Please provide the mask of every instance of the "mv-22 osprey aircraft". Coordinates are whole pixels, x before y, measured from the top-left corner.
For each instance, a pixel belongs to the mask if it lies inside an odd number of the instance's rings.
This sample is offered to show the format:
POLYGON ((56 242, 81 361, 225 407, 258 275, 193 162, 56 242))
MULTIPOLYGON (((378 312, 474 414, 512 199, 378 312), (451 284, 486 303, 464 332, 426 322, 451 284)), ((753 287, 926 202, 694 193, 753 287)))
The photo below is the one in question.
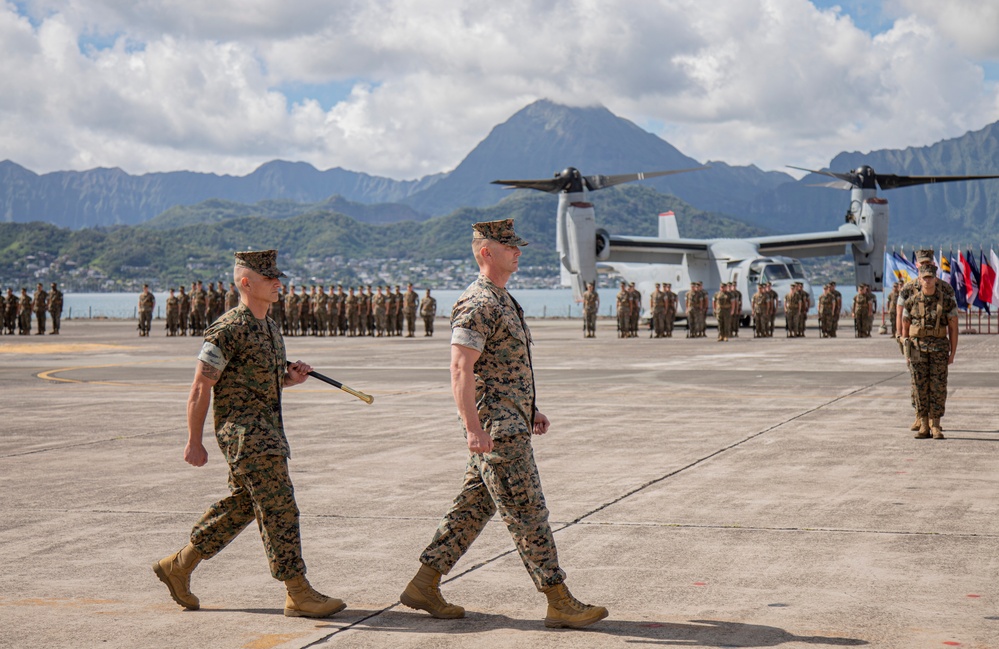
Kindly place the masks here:
POLYGON ((659 216, 659 237, 646 237, 611 234, 596 225, 593 206, 587 199, 587 192, 633 181, 699 170, 707 167, 646 173, 584 176, 572 166, 545 180, 497 180, 492 183, 558 194, 557 239, 562 286, 571 286, 578 302, 587 283, 596 281, 598 265, 615 271, 645 295, 650 295, 656 283, 670 282, 678 296, 678 315, 685 315, 685 297, 692 281, 700 281, 711 296, 723 282, 734 282, 743 295, 743 318, 750 316, 750 299, 760 281, 770 281, 779 296, 785 295, 793 282, 802 282, 806 291, 812 290, 798 257, 838 256, 852 249, 857 284, 865 283, 880 291, 884 277, 884 255, 888 233, 888 201, 878 196, 877 191, 930 183, 995 178, 999 176, 903 176, 878 174, 867 165, 845 173, 794 168, 832 177, 837 180, 817 185, 851 190, 851 204, 844 224, 832 231, 733 239, 701 239, 681 238, 672 212, 659 216))

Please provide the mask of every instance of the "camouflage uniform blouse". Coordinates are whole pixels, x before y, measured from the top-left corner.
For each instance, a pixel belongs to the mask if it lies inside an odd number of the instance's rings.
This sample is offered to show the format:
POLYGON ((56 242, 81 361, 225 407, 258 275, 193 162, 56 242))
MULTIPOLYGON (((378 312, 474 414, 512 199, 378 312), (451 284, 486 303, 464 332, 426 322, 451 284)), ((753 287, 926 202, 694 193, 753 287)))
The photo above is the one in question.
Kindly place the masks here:
POLYGON ((523 318, 523 311, 506 289, 500 287, 481 274, 464 292, 454 306, 451 317, 452 335, 451 343, 476 350, 481 354, 474 365, 477 409, 483 428, 493 439, 531 433, 535 410, 535 386, 530 352, 531 334, 523 318))
POLYGON ((904 301, 903 319, 910 321, 910 332, 917 326, 930 330, 937 324, 937 310, 940 305, 939 327, 944 331, 943 336, 934 336, 928 331, 923 336, 916 339, 922 351, 949 351, 950 347, 949 339, 946 331, 950 317, 957 318, 959 314, 955 298, 938 290, 932 295, 923 295, 921 290, 904 301), (916 308, 921 301, 924 305, 923 309, 916 308))
POLYGON ((281 392, 286 369, 286 355, 283 339, 274 321, 269 318, 258 320, 244 303, 218 318, 205 332, 205 341, 198 359, 222 372, 213 389, 214 425, 219 446, 230 466, 250 457, 264 455, 290 456, 290 450, 283 428, 281 408, 281 392))

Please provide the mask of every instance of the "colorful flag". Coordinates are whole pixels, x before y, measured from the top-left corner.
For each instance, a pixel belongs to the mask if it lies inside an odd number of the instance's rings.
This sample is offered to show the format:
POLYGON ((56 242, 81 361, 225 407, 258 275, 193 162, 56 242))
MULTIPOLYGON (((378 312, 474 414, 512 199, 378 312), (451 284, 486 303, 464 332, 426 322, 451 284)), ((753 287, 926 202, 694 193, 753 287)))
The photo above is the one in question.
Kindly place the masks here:
POLYGON ((938 277, 945 282, 949 284, 951 283, 951 265, 947 256, 945 256, 941 248, 939 259, 940 261, 938 267, 938 277))
POLYGON ((955 256, 951 250, 952 259, 956 262, 952 269, 951 284, 954 289, 956 299, 959 309, 963 310, 967 310, 968 306, 964 270, 963 258, 960 252, 955 256))
POLYGON ((968 283, 967 292, 968 290, 968 304, 980 309, 985 307, 979 298, 979 285, 981 280, 980 271, 974 257, 973 252, 969 249, 964 254, 965 266, 967 270, 966 279, 968 283))
POLYGON ((984 303, 987 313, 991 313, 990 308, 992 304, 996 303, 995 287, 996 281, 996 271, 989 263, 989 259, 985 256, 984 251, 980 251, 980 265, 981 277, 979 287, 979 294, 980 300, 984 303))
POLYGON ((991 267, 996 274, 996 278, 993 284, 993 304, 999 305, 999 257, 994 250, 990 249, 990 255, 991 267))
POLYGON ((884 283, 885 291, 891 291, 895 283, 904 283, 916 277, 917 274, 915 266, 906 260, 904 256, 896 252, 889 253, 885 251, 885 276, 884 283))

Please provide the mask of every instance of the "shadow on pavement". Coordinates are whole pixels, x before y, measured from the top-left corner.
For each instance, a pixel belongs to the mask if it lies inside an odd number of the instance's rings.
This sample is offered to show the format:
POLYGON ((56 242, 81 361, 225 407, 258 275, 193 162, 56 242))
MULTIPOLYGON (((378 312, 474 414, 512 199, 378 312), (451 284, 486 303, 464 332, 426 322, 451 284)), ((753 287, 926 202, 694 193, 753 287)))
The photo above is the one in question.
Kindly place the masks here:
MULTIPOLYGON (((777 627, 716 620, 690 620, 688 624, 667 622, 617 620, 610 618, 581 631, 551 629, 552 633, 582 633, 630 638, 632 642, 669 646, 744 647, 776 647, 789 643, 837 646, 860 646, 869 644, 865 639, 821 636, 799 636, 777 627)), ((506 616, 470 612, 461 620, 435 620, 423 614, 398 611, 389 611, 350 628, 350 632, 402 632, 436 634, 481 633, 499 629, 530 631, 544 630, 543 619, 517 619, 506 616)), ((351 614, 364 613, 347 609, 351 614)))

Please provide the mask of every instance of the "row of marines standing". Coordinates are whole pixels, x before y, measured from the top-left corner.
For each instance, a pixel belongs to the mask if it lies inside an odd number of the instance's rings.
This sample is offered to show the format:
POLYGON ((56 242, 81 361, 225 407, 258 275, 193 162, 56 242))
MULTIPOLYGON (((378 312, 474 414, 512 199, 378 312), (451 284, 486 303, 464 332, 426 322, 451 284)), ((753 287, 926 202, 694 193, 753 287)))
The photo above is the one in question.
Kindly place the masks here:
MULTIPOLYGON (((269 314, 281 328, 284 335, 402 335, 404 318, 408 325, 408 337, 414 337, 417 310, 424 320, 425 336, 433 335, 433 321, 436 315, 436 302, 428 288, 422 302, 410 283, 404 295, 397 284, 395 295, 379 286, 377 294, 373 294, 369 285, 367 294, 352 287, 345 293, 341 284, 336 293, 331 285, 328 294, 323 286, 313 286, 310 291, 303 285, 299 294, 293 285, 283 286, 281 298, 273 304, 269 314)), ((189 327, 191 335, 201 335, 208 324, 239 304, 239 294, 232 282, 227 293, 222 291, 223 283, 210 283, 205 291, 201 282, 194 282, 189 295, 181 285, 178 296, 171 287, 166 306, 167 336, 186 335, 189 327)), ((156 299, 146 285, 139 297, 140 335, 147 335, 156 299)))
POLYGON ((50 314, 52 321, 52 330, 50 334, 59 334, 63 304, 63 295, 56 283, 52 282, 49 293, 45 291, 42 284, 38 283, 34 295, 28 294, 27 289, 22 287, 19 295, 15 295, 12 288, 7 288, 6 295, 0 294, 0 319, 2 319, 2 331, 7 335, 13 335, 16 327, 20 335, 30 335, 32 314, 34 313, 37 326, 36 335, 44 335, 46 331, 46 316, 50 314))
POLYGON ((343 285, 330 286, 328 291, 322 286, 313 286, 309 291, 304 285, 297 294, 293 285, 283 287, 280 299, 271 306, 270 315, 286 335, 343 336, 400 336, 415 337, 417 314, 423 319, 425 336, 432 336, 437 304, 429 288, 421 300, 410 282, 404 294, 398 284, 393 294, 390 286, 378 286, 376 291, 372 286, 354 288, 350 287, 345 291, 343 285))
MULTIPOLYGON (((230 282, 228 291, 223 290, 224 285, 223 281, 209 283, 207 290, 201 281, 192 282, 190 293, 186 292, 184 286, 179 286, 179 294, 171 287, 166 302, 166 327, 168 336, 186 336, 189 330, 192 336, 202 335, 206 327, 224 313, 238 305, 239 295, 234 283, 230 282)), ((139 299, 140 335, 148 335, 155 302, 153 295, 145 285, 139 299)))

